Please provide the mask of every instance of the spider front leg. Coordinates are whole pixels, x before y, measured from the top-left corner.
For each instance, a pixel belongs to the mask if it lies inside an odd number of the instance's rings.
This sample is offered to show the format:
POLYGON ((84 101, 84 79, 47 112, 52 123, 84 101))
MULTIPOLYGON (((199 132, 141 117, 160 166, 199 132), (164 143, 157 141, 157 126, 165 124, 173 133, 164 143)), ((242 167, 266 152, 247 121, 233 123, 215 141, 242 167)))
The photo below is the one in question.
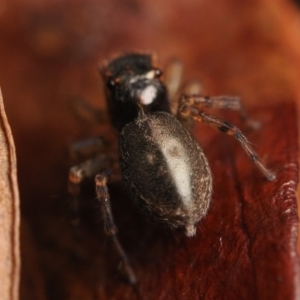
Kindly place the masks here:
POLYGON ((72 162, 76 162, 85 160, 93 157, 100 153, 104 153, 106 145, 102 138, 98 137, 93 137, 82 140, 80 140, 76 142, 71 145, 69 150, 69 154, 71 161, 72 162))
POLYGON ((259 157, 251 147, 249 142, 242 132, 234 125, 215 116, 207 114, 202 111, 195 108, 195 107, 185 104, 180 107, 180 113, 185 117, 189 116, 196 120, 197 120, 217 129, 222 132, 226 133, 226 134, 234 136, 235 138, 240 144, 250 159, 256 166, 264 175, 267 179, 271 181, 275 179, 275 175, 271 171, 266 168, 259 157))
POLYGON ((117 228, 114 222, 112 214, 109 195, 107 186, 108 176, 108 171, 100 171, 104 169, 114 170, 109 178, 113 181, 119 180, 119 172, 117 172, 118 167, 110 157, 104 154, 100 154, 80 164, 72 167, 69 172, 69 179, 68 190, 72 197, 72 224, 74 227, 75 238, 80 239, 79 228, 79 224, 80 220, 79 215, 79 203, 80 185, 84 179, 93 177, 97 174, 95 178, 97 198, 101 205, 101 209, 104 221, 105 234, 111 238, 123 262, 128 279, 131 284, 136 284, 136 277, 131 267, 125 252, 120 243, 117 236, 117 228))
POLYGON ((111 158, 104 154, 100 154, 88 159, 81 163, 70 168, 69 172, 68 185, 68 191, 71 196, 70 202, 71 218, 71 224, 73 225, 74 235, 77 240, 81 240, 81 235, 79 231, 80 218, 79 215, 79 202, 80 186, 83 180, 87 178, 91 178, 97 174, 101 169, 109 167, 112 165, 111 158))
POLYGON ((102 123, 107 122, 107 116, 106 112, 93 106, 86 101, 86 100, 79 97, 74 97, 69 100, 69 105, 73 112, 75 116, 76 116, 81 120, 85 121, 92 124, 93 123, 102 123))
POLYGON ((212 97, 204 96, 197 94, 186 94, 186 93, 181 96, 180 101, 180 106, 185 105, 193 106, 200 110, 203 108, 212 108, 232 110, 238 111, 243 122, 247 124, 251 128, 258 129, 260 126, 259 122, 249 118, 245 108, 239 97, 221 96, 216 96, 212 97))
POLYGON ((128 279, 131 284, 135 284, 137 280, 133 270, 130 264, 126 254, 118 239, 117 234, 117 228, 114 222, 113 216, 112 214, 109 194, 107 186, 108 177, 108 173, 109 172, 105 171, 95 176, 96 188, 97 198, 101 205, 102 214, 104 221, 104 226, 106 235, 111 238, 124 264, 124 266, 128 279))

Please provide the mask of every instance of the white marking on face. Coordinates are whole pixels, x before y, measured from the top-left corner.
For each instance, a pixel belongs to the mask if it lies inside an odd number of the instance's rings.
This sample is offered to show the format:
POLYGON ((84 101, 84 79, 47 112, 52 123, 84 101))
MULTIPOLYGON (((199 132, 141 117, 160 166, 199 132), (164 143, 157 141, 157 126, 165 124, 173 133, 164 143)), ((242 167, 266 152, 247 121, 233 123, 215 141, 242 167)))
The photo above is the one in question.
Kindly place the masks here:
POLYGON ((175 184, 177 190, 182 199, 183 202, 186 207, 189 207, 190 203, 192 200, 192 195, 190 177, 190 169, 188 163, 187 163, 189 159, 185 152, 184 148, 179 141, 175 139, 168 136, 164 140, 164 141, 161 145, 161 150, 165 158, 170 172, 175 184))
POLYGON ((153 70, 149 71, 149 72, 145 74, 145 78, 150 80, 155 78, 156 74, 155 70, 153 70))
POLYGON ((151 80, 155 78, 156 76, 155 70, 152 70, 144 74, 140 75, 133 76, 130 80, 129 83, 132 84, 140 80, 144 80, 146 79, 151 80))
POLYGON ((141 90, 139 95, 141 103, 141 104, 146 105, 147 105, 151 104, 156 97, 157 93, 157 90, 155 86, 151 85, 150 85, 145 88, 146 89, 141 90))

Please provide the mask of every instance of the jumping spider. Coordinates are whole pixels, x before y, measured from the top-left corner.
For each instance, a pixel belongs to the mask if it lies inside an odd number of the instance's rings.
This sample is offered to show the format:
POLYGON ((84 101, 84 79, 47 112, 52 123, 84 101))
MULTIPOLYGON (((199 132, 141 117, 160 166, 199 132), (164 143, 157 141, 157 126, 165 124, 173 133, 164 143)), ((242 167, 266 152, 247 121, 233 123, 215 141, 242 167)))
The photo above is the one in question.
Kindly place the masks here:
MULTIPOLYGON (((198 84, 191 84, 180 97, 176 97, 180 85, 181 63, 175 62, 166 69, 165 84, 161 79, 162 71, 154 66, 153 57, 149 55, 132 53, 116 58, 104 66, 100 71, 106 85, 106 97, 109 114, 112 123, 119 133, 119 155, 112 160, 112 155, 99 152, 91 158, 71 168, 69 174, 69 191, 73 198, 77 198, 80 191, 79 185, 84 178, 95 176, 97 197, 100 203, 104 220, 105 233, 111 237, 121 257, 130 283, 134 284, 137 279, 117 236, 117 228, 113 220, 107 183, 110 177, 108 170, 112 168, 113 161, 119 161, 123 180, 130 197, 139 209, 156 220, 167 225, 172 228, 183 228, 187 236, 192 238, 196 233, 196 225, 206 214, 210 205, 212 190, 212 177, 208 162, 201 148, 188 131, 192 123, 187 120, 198 120, 236 138, 250 159, 268 180, 273 180, 276 176, 265 167, 259 157, 254 151, 246 138, 239 129, 230 123, 203 111, 205 107, 232 109, 239 111, 244 122, 248 119, 239 98, 222 96, 216 97, 205 97, 197 94, 198 84)), ((83 151, 94 146, 92 141, 78 144, 77 151, 83 151)))

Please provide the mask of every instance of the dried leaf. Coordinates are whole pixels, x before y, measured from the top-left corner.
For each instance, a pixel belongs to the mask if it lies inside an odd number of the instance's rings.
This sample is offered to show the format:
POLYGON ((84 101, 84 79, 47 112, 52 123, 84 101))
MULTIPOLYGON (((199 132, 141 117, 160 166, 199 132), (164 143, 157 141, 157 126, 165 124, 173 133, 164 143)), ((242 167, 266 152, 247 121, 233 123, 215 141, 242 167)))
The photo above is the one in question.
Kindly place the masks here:
POLYGON ((5 112, 1 91, 0 92, 0 192, 0 263, 0 289, 1 299, 7 299, 11 300, 18 299, 19 290, 20 260, 19 245, 20 247, 19 234, 20 219, 19 212, 19 194, 17 180, 17 173, 15 149, 12 135, 5 112))

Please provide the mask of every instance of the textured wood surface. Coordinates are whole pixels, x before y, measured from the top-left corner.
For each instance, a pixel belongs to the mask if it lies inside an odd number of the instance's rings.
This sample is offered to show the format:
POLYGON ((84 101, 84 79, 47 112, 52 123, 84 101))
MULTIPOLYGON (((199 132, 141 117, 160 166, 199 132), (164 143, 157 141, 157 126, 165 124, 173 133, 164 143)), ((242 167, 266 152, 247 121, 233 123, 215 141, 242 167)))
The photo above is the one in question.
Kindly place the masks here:
MULTIPOLYGON (((24 0, 16 2, 3 2, 0 18, 0 82, 17 149, 22 215, 21 249, 22 253, 21 299, 260 299, 297 299, 299 295, 299 257, 296 251, 298 228, 296 193, 298 181, 298 151, 297 112, 299 100, 299 12, 287 1, 185 1, 125 1, 56 1, 46 2, 24 0), (189 239, 179 232, 171 232, 142 218, 132 207, 121 183, 110 185, 113 209, 121 238, 139 278, 139 283, 135 289, 125 283, 119 270, 119 261, 109 241, 105 237, 92 182, 84 185, 81 209, 83 240, 79 242, 74 240, 69 220, 68 202, 65 194, 69 162, 67 153, 70 143, 84 137, 105 134, 109 139, 114 137, 108 123, 99 127, 76 118, 69 105, 71 98, 81 97, 100 108, 105 107, 100 80, 97 70, 100 62, 117 52, 133 50, 156 52, 163 67, 171 57, 179 57, 185 63, 185 80, 198 78, 203 84, 205 94, 216 95, 220 94, 239 95, 245 103, 250 115, 261 122, 261 130, 245 132, 268 166, 276 172, 278 178, 273 182, 267 182, 250 162, 236 141, 201 124, 195 129, 195 135, 208 157, 214 176, 214 189, 212 205, 206 219, 199 224, 197 237, 189 239)), ((244 129, 235 113, 224 112, 220 114, 244 129)))

